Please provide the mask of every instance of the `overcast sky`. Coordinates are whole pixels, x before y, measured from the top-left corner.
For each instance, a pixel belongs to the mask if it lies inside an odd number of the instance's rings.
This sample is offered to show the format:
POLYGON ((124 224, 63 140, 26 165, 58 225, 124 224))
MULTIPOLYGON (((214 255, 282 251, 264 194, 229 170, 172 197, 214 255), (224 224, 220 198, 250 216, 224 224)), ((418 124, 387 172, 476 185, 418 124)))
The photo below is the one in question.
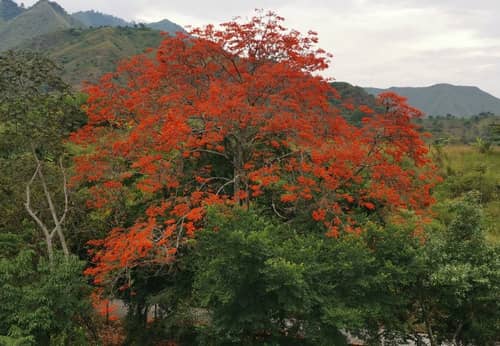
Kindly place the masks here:
MULTIPOLYGON (((251 16, 254 8, 273 9, 286 19, 286 26, 305 32, 310 29, 319 32, 320 46, 335 55, 328 75, 340 80, 363 86, 385 87, 396 86, 425 86, 437 83, 449 83, 463 85, 475 85, 500 98, 500 0, 282 0, 215 0, 205 1, 183 0, 172 1, 162 0, 57 0, 69 12, 92 9, 131 20, 149 22, 165 18, 184 26, 224 22, 236 16, 251 16)), ((36 0, 24 1, 26 6, 32 5, 36 0)))

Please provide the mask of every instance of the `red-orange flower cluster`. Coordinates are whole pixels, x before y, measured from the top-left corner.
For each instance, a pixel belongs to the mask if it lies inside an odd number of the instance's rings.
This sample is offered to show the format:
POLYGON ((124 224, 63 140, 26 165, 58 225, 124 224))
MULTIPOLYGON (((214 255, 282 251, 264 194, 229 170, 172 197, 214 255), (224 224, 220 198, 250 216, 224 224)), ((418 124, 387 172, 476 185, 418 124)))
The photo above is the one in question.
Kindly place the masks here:
POLYGON ((352 109, 354 105, 334 106, 331 101, 340 97, 327 80, 314 73, 325 69, 331 56, 315 46, 318 37, 312 31, 305 35, 282 28, 282 19, 273 13, 259 14, 248 23, 231 22, 223 24, 220 30, 212 26, 194 30, 190 35, 167 36, 153 57, 147 54, 135 57, 121 64, 116 72, 103 77, 100 83, 88 88, 88 124, 72 136, 72 140, 88 149, 88 154, 77 157, 74 183, 91 183, 94 196, 89 205, 98 208, 124 208, 120 200, 126 198, 148 206, 130 227, 130 219, 119 224, 94 249, 95 267, 88 270, 97 283, 103 283, 111 272, 152 263, 167 263, 173 260, 180 244, 202 227, 207 205, 234 204, 247 207, 255 202, 264 203, 281 217, 288 219, 302 211, 321 224, 327 234, 336 237, 341 231, 360 232, 350 214, 362 211, 367 213, 386 208, 404 208, 422 212, 432 201, 430 191, 435 180, 427 156, 427 149, 411 120, 421 115, 419 111, 407 105, 402 97, 387 93, 379 96, 377 110, 362 106, 358 109, 366 114, 361 127, 352 126, 341 116, 345 108, 352 109))

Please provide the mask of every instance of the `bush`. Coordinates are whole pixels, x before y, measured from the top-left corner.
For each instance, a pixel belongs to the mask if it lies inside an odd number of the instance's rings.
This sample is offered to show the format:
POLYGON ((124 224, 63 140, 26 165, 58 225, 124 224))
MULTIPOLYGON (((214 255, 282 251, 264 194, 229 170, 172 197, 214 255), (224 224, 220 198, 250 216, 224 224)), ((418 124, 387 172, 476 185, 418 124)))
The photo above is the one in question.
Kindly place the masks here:
POLYGON ((0 258, 0 335, 4 336, 2 340, 9 343, 24 345, 52 345, 85 344, 90 332, 84 326, 89 324, 91 313, 91 306, 88 299, 89 289, 82 274, 84 263, 73 256, 67 259, 62 256, 58 256, 52 266, 45 259, 37 257, 33 250, 22 250, 13 258, 0 258))

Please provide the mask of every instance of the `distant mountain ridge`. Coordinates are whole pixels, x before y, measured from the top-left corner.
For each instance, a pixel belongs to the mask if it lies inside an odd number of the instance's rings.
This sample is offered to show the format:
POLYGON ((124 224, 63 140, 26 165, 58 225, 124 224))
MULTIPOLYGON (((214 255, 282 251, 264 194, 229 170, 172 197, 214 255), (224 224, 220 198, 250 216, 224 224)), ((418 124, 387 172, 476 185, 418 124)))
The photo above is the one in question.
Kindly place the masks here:
POLYGON ((2 20, 3 21, 7 21, 17 16, 23 12, 24 10, 25 9, 17 5, 18 4, 11 0, 0 0, 0 24, 2 20))
POLYGON ((136 24, 111 15, 104 14, 93 10, 78 12, 72 15, 68 14, 60 5, 55 2, 47 0, 40 0, 32 6, 25 9, 12 0, 0 0, 0 51, 16 48, 40 36, 70 29, 107 26, 111 27, 126 26, 149 27, 154 30, 167 32, 172 34, 178 31, 186 32, 182 27, 166 19, 155 23, 136 24))
POLYGON ((91 10, 89 11, 82 11, 71 14, 74 18, 80 21, 89 27, 98 27, 102 26, 119 27, 145 26, 154 30, 163 31, 171 33, 180 32, 185 32, 185 29, 179 25, 166 19, 162 20, 158 22, 148 23, 140 23, 130 22, 123 19, 96 11, 91 10))
POLYGON ((72 14, 73 17, 83 23, 87 26, 92 27, 108 26, 112 27, 123 26, 129 26, 130 23, 118 17, 117 17, 99 12, 97 11, 92 10, 88 11, 80 11, 72 14))
POLYGON ((460 86, 442 83, 426 87, 392 87, 387 89, 373 88, 370 87, 364 88, 369 94, 376 95, 382 92, 389 91, 394 92, 407 98, 409 104, 421 110, 428 115, 443 115, 451 114, 457 116, 465 117, 489 112, 500 115, 500 99, 474 86, 460 86))

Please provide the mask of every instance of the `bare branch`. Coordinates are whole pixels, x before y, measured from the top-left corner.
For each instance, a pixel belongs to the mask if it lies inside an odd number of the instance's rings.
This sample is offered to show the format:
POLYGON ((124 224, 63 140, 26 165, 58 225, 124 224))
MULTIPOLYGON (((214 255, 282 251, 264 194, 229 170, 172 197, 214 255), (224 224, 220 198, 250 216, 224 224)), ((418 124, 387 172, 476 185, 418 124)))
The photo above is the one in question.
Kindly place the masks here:
POLYGON ((63 214, 59 220, 59 224, 61 225, 64 221, 66 217, 67 213, 69 209, 69 198, 67 186, 67 180, 66 173, 63 166, 62 161, 62 156, 59 160, 59 164, 62 174, 63 178, 63 182, 64 202, 64 209, 63 214))
POLYGON ((25 207, 30 216, 33 218, 40 227, 44 233, 46 237, 50 237, 50 233, 47 228, 43 222, 36 214, 37 213, 33 211, 31 207, 31 190, 30 188, 34 181, 37 175, 40 168, 40 164, 38 163, 35 171, 32 177, 26 186, 26 198, 25 207))
POLYGON ((230 181, 230 179, 225 177, 212 177, 208 178, 203 182, 198 189, 199 191, 203 189, 208 183, 214 180, 219 180, 230 181))
POLYGON ((45 178, 42 171, 41 164, 41 163, 34 150, 33 149, 33 154, 39 168, 38 171, 38 175, 40 179, 43 189, 45 195, 48 203, 50 212, 56 226, 60 223, 59 222, 56 210, 52 200, 52 198, 48 189, 45 178))
POLYGON ((227 155, 223 153, 217 151, 206 149, 194 149, 190 151, 191 153, 194 152, 203 152, 210 153, 216 155, 221 156, 227 159, 229 159, 227 155))
POLYGON ((175 248, 177 249, 179 246, 181 238, 183 231, 184 219, 185 221, 186 216, 184 216, 177 222, 180 223, 180 228, 177 235, 176 244, 175 248))
POLYGON ((235 178, 234 178, 231 180, 227 182, 220 187, 216 193, 217 197, 227 185, 234 184, 235 182, 236 177, 239 177, 237 176, 235 176, 235 178))
POLYGON ((286 217, 282 215, 278 212, 274 202, 273 200, 272 205, 273 210, 277 216, 283 219, 287 219, 286 217))
POLYGON ((52 240, 53 234, 51 234, 43 222, 36 214, 31 207, 31 190, 30 188, 39 172, 40 168, 40 162, 37 161, 37 166, 35 171, 32 177, 26 186, 26 198, 25 207, 28 213, 39 226, 41 228, 46 240, 46 244, 50 263, 54 262, 53 261, 53 249, 52 240))
MULTIPOLYGON (((67 186, 66 175, 62 163, 62 158, 60 158, 59 163, 63 176, 63 189, 65 198, 65 202, 63 215, 59 218, 58 216, 44 176, 42 170, 42 165, 33 147, 32 152, 37 165, 37 168, 35 173, 27 186, 27 200, 29 203, 30 194, 29 187, 34 181, 37 174, 43 187, 44 193, 48 203, 50 212, 54 222, 54 228, 49 232, 47 228, 39 218, 34 214, 30 213, 31 209, 30 207, 28 211, 46 234, 47 243, 51 243, 55 234, 57 234, 59 238, 63 252, 66 258, 69 256, 69 252, 64 235, 62 231, 61 225, 65 218, 67 213, 69 204, 67 186)), ((28 202, 26 206, 30 206, 28 202)))

